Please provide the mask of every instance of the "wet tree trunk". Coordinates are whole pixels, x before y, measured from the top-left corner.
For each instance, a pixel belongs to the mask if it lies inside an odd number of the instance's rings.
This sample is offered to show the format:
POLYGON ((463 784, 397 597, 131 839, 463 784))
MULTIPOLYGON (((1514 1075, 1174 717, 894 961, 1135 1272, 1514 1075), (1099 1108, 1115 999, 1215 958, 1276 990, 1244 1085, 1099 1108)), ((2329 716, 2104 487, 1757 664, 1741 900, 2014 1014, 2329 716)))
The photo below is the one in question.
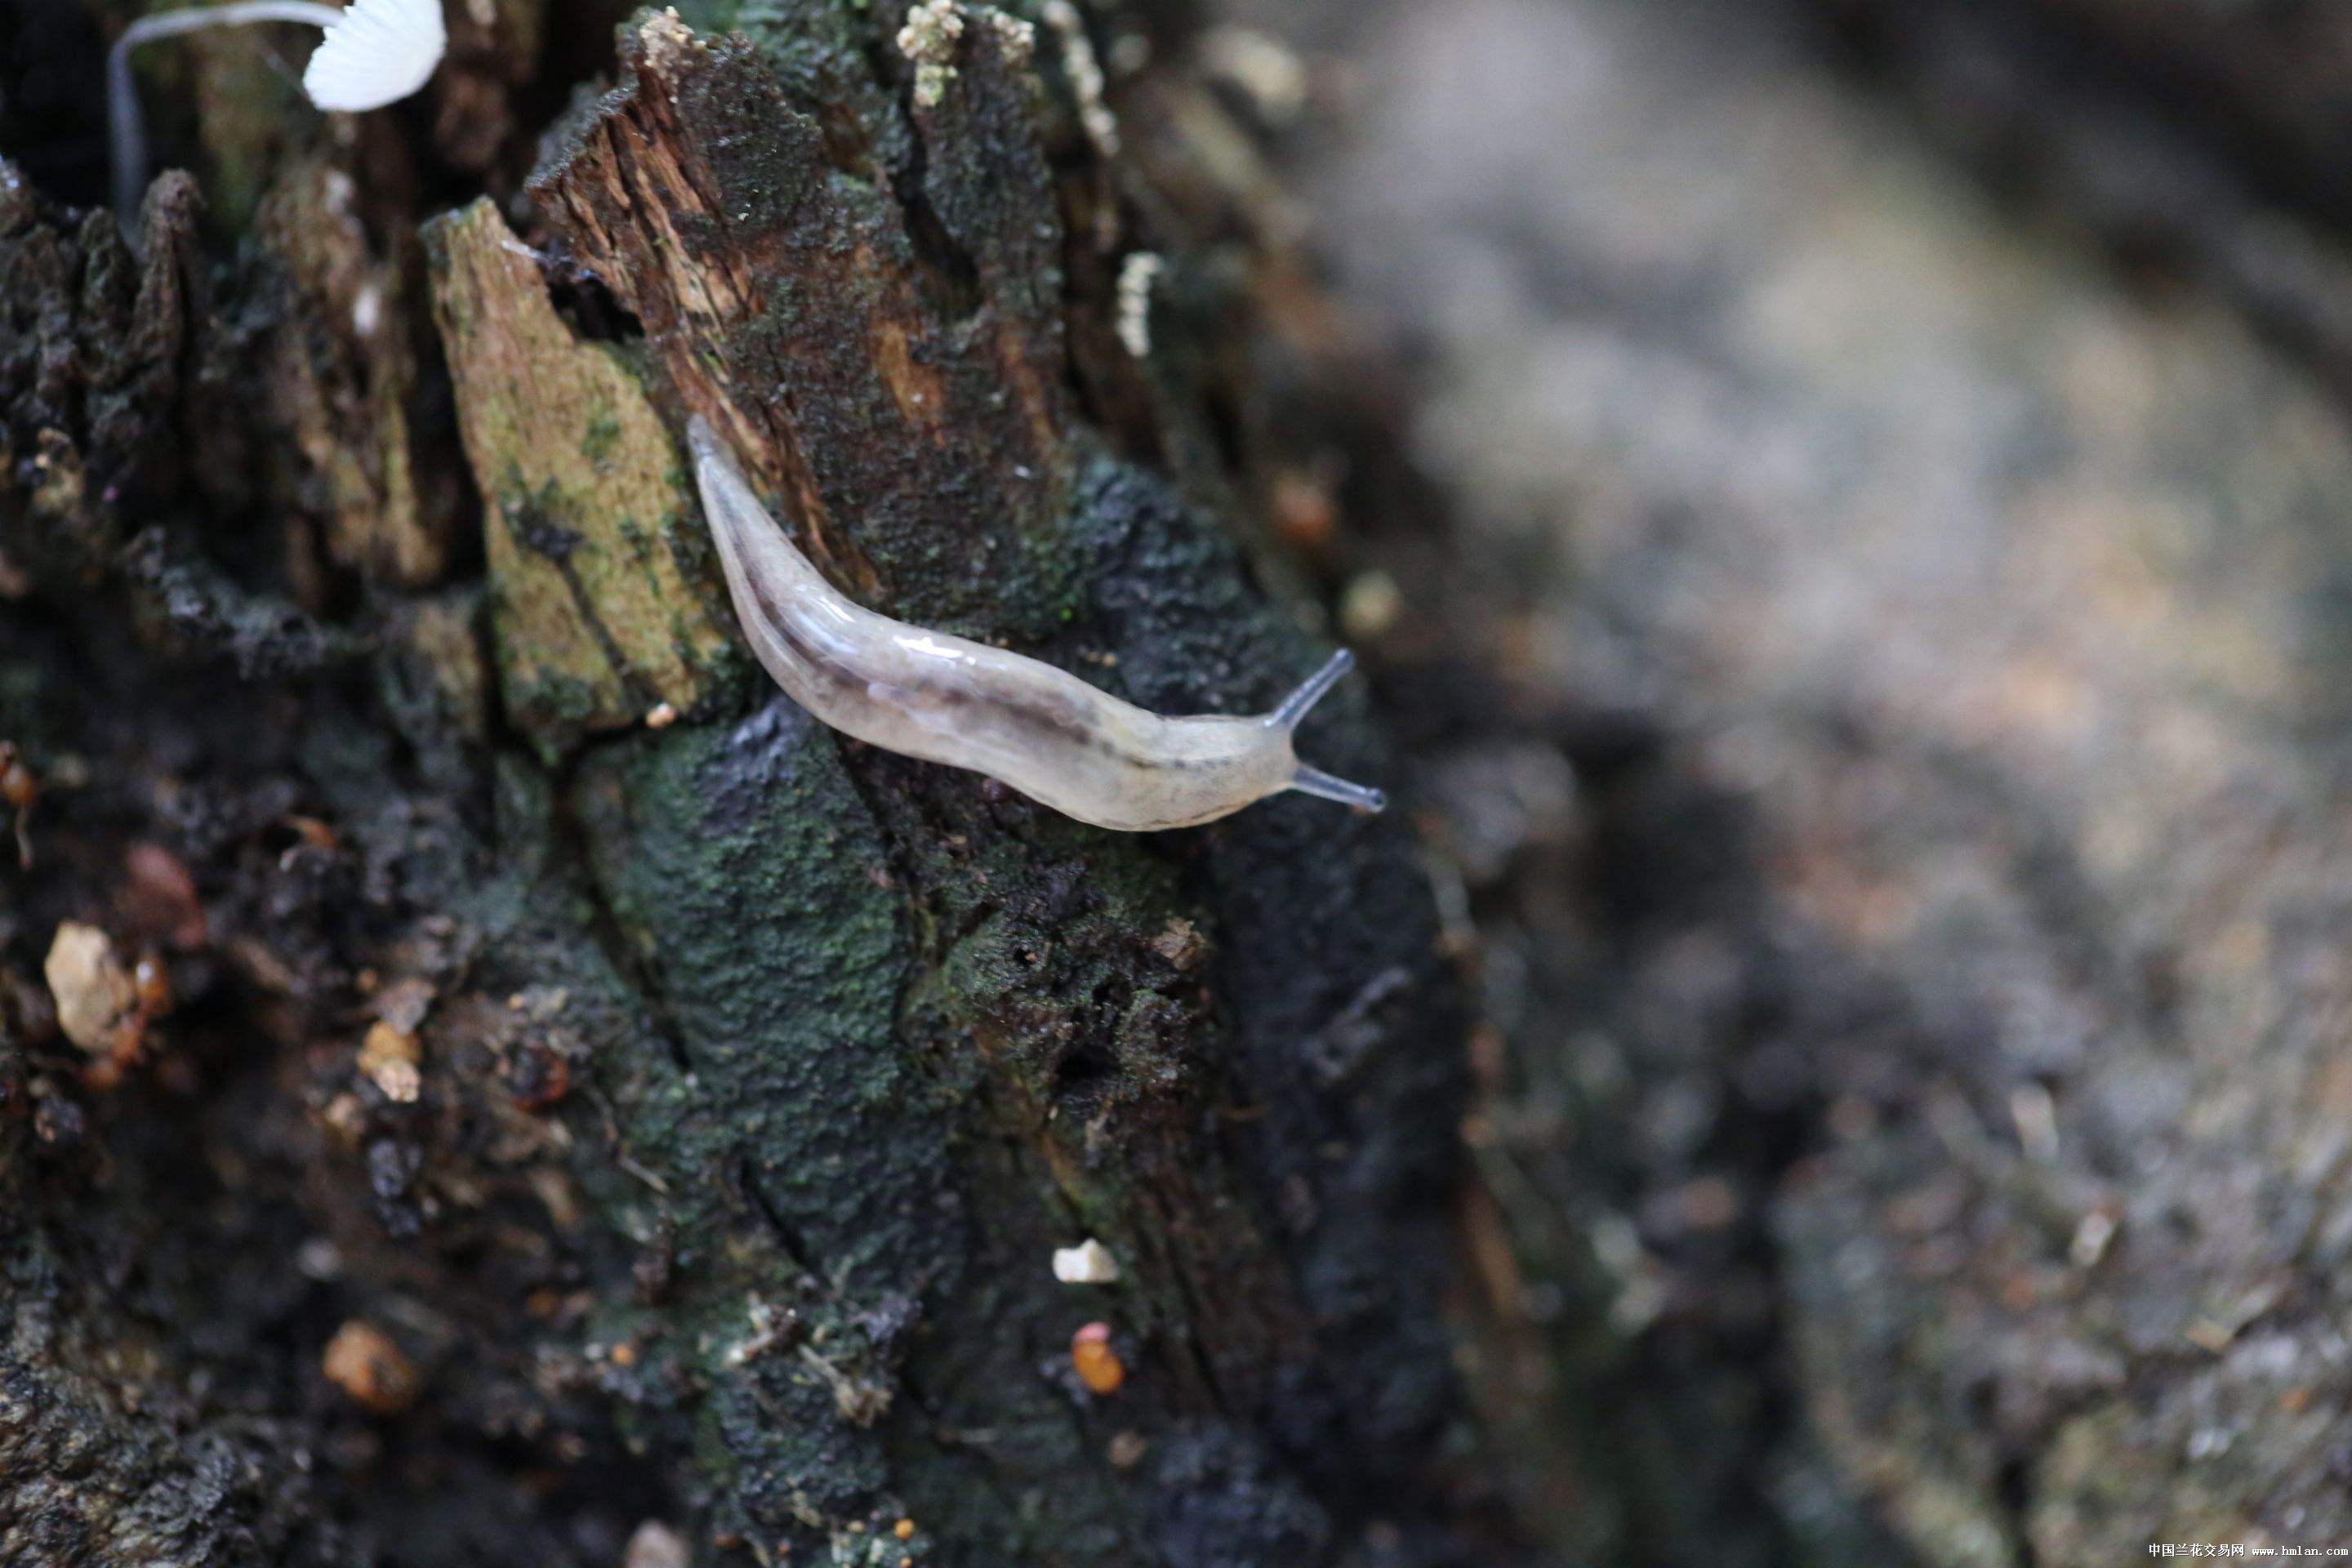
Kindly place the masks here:
MULTIPOLYGON (((87 111, 0 181, 0 721, 29 858, 0 869, 0 1561, 46 1563, 1442 1563, 1473 1550, 1438 1303, 1461 1041, 1458 999, 1408 824, 1289 798, 1201 832, 1131 838, 1080 827, 982 781, 845 743, 774 692, 738 641, 675 439, 689 412, 712 418, 841 584, 898 617, 1017 647, 1161 710, 1261 709, 1318 662, 1313 567, 1261 524, 1279 449, 1262 411, 1269 350, 1314 321, 1257 220, 1247 148, 1185 74, 1181 28, 1115 7, 929 5, 912 22, 856 0, 695 6, 626 21, 609 95, 562 108, 622 18, 507 0, 452 8, 453 56, 427 99, 386 114, 322 123, 272 61, 289 37, 226 34, 152 59, 144 79, 175 174, 149 193, 140 249, 87 208, 87 111), (1118 1263, 1113 1283, 1062 1284, 1050 1256, 1092 1237, 1118 1263)), ((87 79, 120 6, 18 17, 20 74, 87 79)), ((1307 737, 1317 759, 1378 778, 1385 753, 1356 691, 1307 737)))

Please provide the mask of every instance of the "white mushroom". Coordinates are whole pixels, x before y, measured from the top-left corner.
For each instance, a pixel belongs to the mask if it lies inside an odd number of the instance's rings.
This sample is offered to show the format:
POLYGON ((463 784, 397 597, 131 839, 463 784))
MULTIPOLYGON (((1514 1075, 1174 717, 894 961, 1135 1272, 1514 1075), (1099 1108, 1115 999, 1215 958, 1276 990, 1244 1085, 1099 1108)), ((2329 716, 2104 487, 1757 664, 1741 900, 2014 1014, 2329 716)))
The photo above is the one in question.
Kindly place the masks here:
POLYGON ((1114 1255, 1097 1240, 1090 1238, 1076 1247, 1056 1249, 1053 1257, 1053 1269, 1057 1281, 1072 1284, 1108 1284, 1116 1282, 1120 1277, 1119 1266, 1114 1255))
POLYGON ((439 0, 356 0, 347 9, 299 0, 237 0, 234 4, 167 12, 143 17, 124 30, 109 54, 108 86, 114 167, 115 207, 127 233, 132 231, 146 181, 148 162, 142 118, 130 64, 131 52, 147 43, 215 26, 287 23, 320 26, 325 36, 305 71, 304 88, 317 107, 327 110, 358 111, 382 107, 415 93, 429 79, 446 49, 446 32, 439 0))
POLYGON ((306 91, 317 106, 325 110, 362 111, 394 103, 419 90, 431 77, 446 48, 446 36, 439 0, 356 0, 327 28, 325 37, 309 63, 303 79, 306 91))

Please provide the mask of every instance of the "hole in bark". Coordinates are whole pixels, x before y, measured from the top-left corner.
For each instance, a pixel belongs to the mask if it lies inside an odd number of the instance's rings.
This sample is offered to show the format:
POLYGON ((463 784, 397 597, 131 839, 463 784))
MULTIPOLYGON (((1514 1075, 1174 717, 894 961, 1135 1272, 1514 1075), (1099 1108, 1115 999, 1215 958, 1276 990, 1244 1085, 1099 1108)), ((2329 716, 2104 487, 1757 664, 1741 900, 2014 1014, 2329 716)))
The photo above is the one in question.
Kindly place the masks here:
POLYGON ((640 341, 646 336, 641 318, 623 305, 604 280, 586 268, 568 264, 560 264, 549 271, 547 280, 550 296, 557 310, 579 337, 589 341, 615 343, 640 341))
POLYGON ((1117 1064, 1107 1047, 1097 1042, 1088 1042, 1076 1047, 1057 1064, 1055 1074, 1056 1098, 1066 1097, 1108 1079, 1116 1070, 1117 1064))
POLYGON ((1095 1007, 1104 1017, 1107 1025, 1114 1020, 1125 1010, 1134 994, 1134 984, 1123 975, 1111 975, 1094 986, 1090 999, 1095 1007))

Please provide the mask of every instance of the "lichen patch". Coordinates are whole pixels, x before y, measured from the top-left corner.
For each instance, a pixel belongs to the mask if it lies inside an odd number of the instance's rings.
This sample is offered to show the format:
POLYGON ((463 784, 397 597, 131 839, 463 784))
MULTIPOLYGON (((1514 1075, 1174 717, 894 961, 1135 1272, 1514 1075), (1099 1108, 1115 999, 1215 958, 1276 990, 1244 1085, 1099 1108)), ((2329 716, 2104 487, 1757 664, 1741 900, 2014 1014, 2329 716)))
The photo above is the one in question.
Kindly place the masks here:
POLYGON ((965 29, 965 16, 957 0, 928 0, 911 7, 896 41, 902 55, 918 68, 914 94, 917 107, 930 108, 940 103, 955 74, 954 61, 958 44, 965 29))

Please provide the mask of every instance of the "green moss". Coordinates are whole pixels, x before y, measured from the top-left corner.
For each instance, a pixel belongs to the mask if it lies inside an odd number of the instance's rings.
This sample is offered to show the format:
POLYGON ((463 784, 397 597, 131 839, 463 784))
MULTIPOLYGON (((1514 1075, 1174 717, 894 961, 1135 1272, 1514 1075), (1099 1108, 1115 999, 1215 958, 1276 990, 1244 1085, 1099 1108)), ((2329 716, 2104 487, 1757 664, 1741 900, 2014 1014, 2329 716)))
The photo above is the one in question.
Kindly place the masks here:
POLYGON ((588 732, 632 725, 660 701, 690 711, 706 698, 707 678, 727 646, 726 618, 706 588, 708 571, 678 557, 677 519, 694 509, 671 437, 626 358, 600 344, 577 342, 555 311, 536 270, 487 201, 437 222, 429 232, 437 314, 457 385, 467 454, 491 504, 485 527, 500 678, 513 718, 547 756, 557 756, 588 732))
POLYGON ((598 408, 592 416, 582 441, 582 454, 601 468, 614 455, 622 442, 624 432, 620 420, 609 406, 598 408))
MULTIPOLYGON (((662 1016, 686 1073, 677 1105, 636 1108, 644 1155, 703 1187, 731 1188, 774 1246, 765 1269, 748 1280, 730 1267, 701 1304, 704 1330, 688 1360, 707 1393, 693 1438, 703 1461, 770 1530, 788 1522, 795 1496, 841 1509, 884 1479, 879 1439, 856 1407, 896 1397, 895 1349, 864 1324, 891 1320, 905 1281, 953 1277, 961 1258, 940 1094, 904 1047, 896 1027, 900 983, 911 961, 881 841, 828 733, 781 703, 735 725, 645 737, 599 750, 585 762, 574 788, 599 889, 632 958, 658 978, 662 1016), (795 1314, 808 1340, 743 1354, 761 1339, 760 1314, 795 1314)), ((681 1251, 704 1255, 730 1231, 680 1230, 681 1251)))
POLYGON ((898 168, 911 153, 911 142, 893 100, 877 84, 867 51, 887 47, 898 24, 894 17, 833 0, 700 0, 679 7, 680 14, 698 33, 740 32, 751 39, 762 61, 774 71, 795 104, 852 118, 863 145, 878 164, 898 168))

